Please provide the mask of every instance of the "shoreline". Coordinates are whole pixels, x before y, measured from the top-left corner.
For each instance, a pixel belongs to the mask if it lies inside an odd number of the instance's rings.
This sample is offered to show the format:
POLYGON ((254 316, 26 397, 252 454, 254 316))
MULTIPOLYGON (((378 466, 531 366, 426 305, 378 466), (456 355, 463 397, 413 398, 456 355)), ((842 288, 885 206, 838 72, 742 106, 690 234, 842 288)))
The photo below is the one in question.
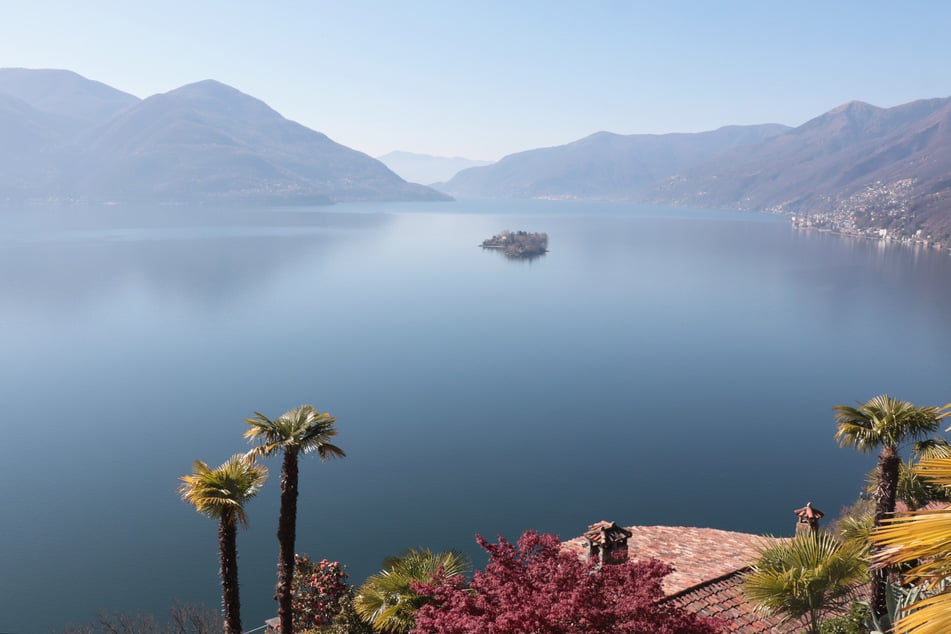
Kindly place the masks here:
POLYGON ((791 215, 789 217, 791 227, 801 231, 814 231, 842 237, 846 237, 878 242, 884 244, 928 250, 951 255, 951 245, 910 236, 897 236, 888 234, 886 229, 870 228, 864 231, 860 230, 846 230, 815 224, 811 220, 791 215))

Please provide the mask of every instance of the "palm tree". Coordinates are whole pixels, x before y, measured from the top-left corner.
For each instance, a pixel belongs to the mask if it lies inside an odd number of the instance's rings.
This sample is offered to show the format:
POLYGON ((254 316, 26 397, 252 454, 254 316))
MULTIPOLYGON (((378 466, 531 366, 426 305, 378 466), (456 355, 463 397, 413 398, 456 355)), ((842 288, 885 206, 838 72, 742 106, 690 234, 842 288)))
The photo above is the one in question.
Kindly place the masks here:
POLYGON ((273 421, 257 411, 254 418, 245 420, 250 426, 243 436, 260 443, 249 452, 254 455, 268 456, 277 451, 283 451, 283 461, 281 475, 281 496, 279 522, 277 535, 279 543, 278 578, 275 598, 278 602, 278 614, 280 621, 280 631, 284 634, 293 634, 292 593, 292 583, 294 571, 298 486, 298 458, 301 453, 306 454, 316 451, 321 460, 345 456, 344 451, 329 442, 338 433, 334 425, 336 418, 327 413, 318 412, 312 405, 305 405, 287 412, 273 421))
POLYGON ((852 599, 855 587, 866 580, 866 561, 863 555, 864 544, 840 541, 827 531, 818 534, 804 533, 791 539, 775 540, 764 544, 759 550, 759 558, 743 579, 743 592, 750 601, 766 614, 782 614, 786 620, 801 619, 812 634, 818 633, 821 616, 829 611, 844 608, 852 599))
POLYGON ((427 597, 421 596, 411 588, 413 583, 429 583, 438 572, 448 578, 467 573, 470 567, 468 560, 464 555, 454 551, 434 553, 427 549, 410 549, 398 557, 384 560, 384 570, 368 578, 358 590, 353 602, 356 613, 376 631, 391 634, 405 634, 415 626, 415 612, 427 602, 427 597))
POLYGON ((238 523, 247 524, 244 504, 257 493, 267 478, 267 469, 262 465, 256 465, 253 456, 238 453, 214 470, 202 461, 195 461, 192 474, 182 476, 179 491, 183 499, 194 506, 199 512, 219 520, 219 554, 225 623, 224 630, 226 634, 238 634, 242 633, 237 563, 236 532, 238 523))
MULTIPOLYGON (((905 582, 917 586, 916 593, 919 597, 894 624, 896 634, 937 634, 951 631, 951 588, 946 581, 951 578, 951 561, 948 557, 948 545, 951 540, 951 509, 917 511, 887 521, 873 532, 870 542, 878 548, 874 560, 877 565, 912 564, 911 568, 905 571, 903 577, 905 582)), ((951 487, 951 458, 923 459, 915 469, 916 474, 938 486, 951 487)))
MULTIPOLYGON (((838 427, 836 437, 841 447, 850 446, 862 452, 869 452, 881 447, 877 470, 878 482, 874 496, 876 501, 874 525, 878 526, 894 513, 898 486, 901 461, 898 451, 899 445, 909 440, 921 440, 938 429, 939 421, 951 413, 951 404, 942 407, 921 407, 882 394, 855 408, 841 405, 834 407, 835 417, 838 427)), ((875 615, 881 616, 887 613, 886 596, 889 570, 885 567, 873 568, 871 607, 875 615)))

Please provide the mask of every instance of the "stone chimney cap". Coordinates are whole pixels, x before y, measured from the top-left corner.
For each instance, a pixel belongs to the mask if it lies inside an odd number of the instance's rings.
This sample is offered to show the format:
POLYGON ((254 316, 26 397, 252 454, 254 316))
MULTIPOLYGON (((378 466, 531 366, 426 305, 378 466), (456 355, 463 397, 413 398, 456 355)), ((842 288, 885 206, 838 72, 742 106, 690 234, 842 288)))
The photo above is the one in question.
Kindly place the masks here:
POLYGON ((824 512, 818 509, 812 507, 811 501, 805 507, 794 510, 794 512, 800 519, 807 520, 818 520, 824 516, 824 512))
POLYGON ((633 534, 631 531, 619 526, 614 522, 601 521, 589 526, 589 530, 584 533, 584 538, 592 545, 602 546, 606 544, 621 541, 630 538, 633 534))

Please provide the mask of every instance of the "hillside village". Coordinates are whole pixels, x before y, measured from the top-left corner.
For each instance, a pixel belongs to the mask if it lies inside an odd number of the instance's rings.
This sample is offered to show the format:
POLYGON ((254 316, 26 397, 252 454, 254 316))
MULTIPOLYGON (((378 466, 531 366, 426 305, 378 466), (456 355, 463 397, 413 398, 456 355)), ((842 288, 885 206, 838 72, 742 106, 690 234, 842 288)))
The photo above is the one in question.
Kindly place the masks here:
POLYGON ((850 236, 856 236, 885 241, 951 251, 951 247, 946 240, 935 239, 930 232, 916 227, 911 201, 912 187, 916 179, 909 178, 886 184, 879 181, 867 186, 857 193, 842 199, 826 197, 829 210, 802 214, 787 211, 782 204, 768 208, 767 212, 787 214, 793 226, 801 228, 813 228, 850 236))

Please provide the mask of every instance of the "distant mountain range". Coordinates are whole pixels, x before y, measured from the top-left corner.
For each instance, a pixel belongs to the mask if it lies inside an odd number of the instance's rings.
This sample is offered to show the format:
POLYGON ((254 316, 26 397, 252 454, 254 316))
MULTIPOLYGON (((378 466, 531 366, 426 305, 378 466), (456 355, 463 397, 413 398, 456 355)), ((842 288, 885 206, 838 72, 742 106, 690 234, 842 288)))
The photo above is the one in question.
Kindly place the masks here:
POLYGON ((926 242, 951 243, 951 98, 922 100, 884 110, 861 102, 850 102, 795 128, 773 125, 730 127, 704 133, 624 136, 602 132, 563 146, 533 150, 508 156, 493 165, 465 170, 437 188, 457 196, 625 200, 680 206, 772 211, 798 215, 803 222, 848 233, 896 236, 926 242))
POLYGON ((785 132, 789 129, 776 123, 758 126, 726 127, 715 131, 691 134, 643 135, 620 135, 607 132, 600 132, 563 146, 531 150, 507 156, 493 165, 464 170, 446 183, 436 186, 443 191, 461 196, 535 198, 596 199, 635 199, 648 187, 668 177, 695 166, 738 146, 748 145, 785 132))
POLYGON ((288 120, 261 101, 215 81, 206 80, 142 100, 66 70, 0 69, 0 202, 33 201, 259 203, 324 203, 366 200, 447 200, 445 195, 426 187, 404 181, 379 161, 334 142, 325 135, 288 120))
POLYGON ((847 103, 784 134, 745 148, 738 148, 657 184, 644 194, 644 200, 698 206, 781 211, 811 216, 818 224, 852 232, 887 230, 902 236, 913 236, 919 230, 937 240, 947 242, 951 237, 951 98, 922 100, 887 109, 859 102, 847 103))
POLYGON ((922 100, 887 109, 851 101, 794 129, 781 125, 731 126, 700 134, 622 135, 602 131, 569 144, 512 154, 495 163, 471 168, 474 161, 395 152, 381 158, 392 166, 334 142, 325 135, 288 120, 261 101, 215 81, 207 80, 142 99, 64 70, 0 69, 0 203, 44 202, 307 203, 370 200, 447 200, 448 196, 612 200, 701 207, 772 211, 794 215, 798 223, 855 233, 951 244, 951 98, 922 100), (404 180, 398 173, 412 181, 435 182, 438 190, 404 180))
POLYGON ((407 181, 424 184, 440 183, 449 180, 463 169, 491 164, 491 161, 482 161, 459 157, 444 157, 400 151, 394 151, 377 158, 393 171, 407 181))

